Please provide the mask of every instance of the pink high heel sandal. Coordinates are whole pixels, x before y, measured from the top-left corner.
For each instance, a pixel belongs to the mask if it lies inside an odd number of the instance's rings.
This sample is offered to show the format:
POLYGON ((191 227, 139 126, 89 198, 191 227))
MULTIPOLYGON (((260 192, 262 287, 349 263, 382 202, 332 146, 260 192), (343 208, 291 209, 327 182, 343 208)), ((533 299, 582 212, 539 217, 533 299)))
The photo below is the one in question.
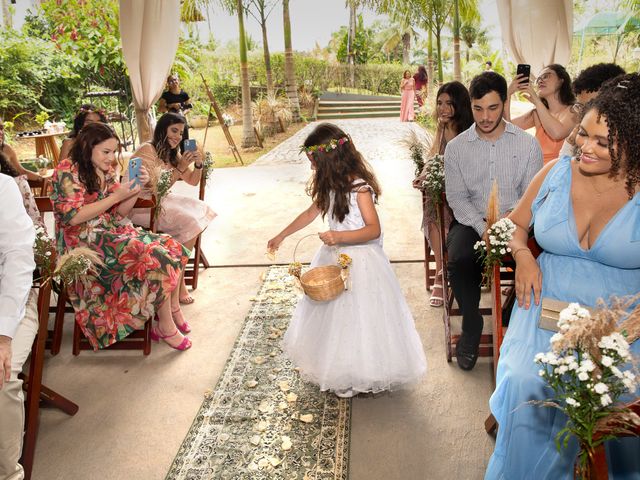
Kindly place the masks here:
POLYGON ((189 324, 186 320, 185 321, 180 308, 179 308, 175 310, 172 310, 172 317, 174 320, 174 322, 179 331, 183 334, 187 334, 191 332, 191 329, 189 324), (173 315, 177 313, 179 312, 182 317, 182 324, 178 324, 175 320, 175 315, 173 315))
POLYGON ((154 326, 151 330, 150 336, 153 342, 158 342, 162 339, 164 342, 172 348, 177 350, 182 351, 189 349, 192 345, 191 341, 188 337, 184 337, 182 341, 178 346, 174 346, 169 343, 166 339, 173 337, 179 333, 177 328, 171 335, 163 335, 158 326, 154 326))

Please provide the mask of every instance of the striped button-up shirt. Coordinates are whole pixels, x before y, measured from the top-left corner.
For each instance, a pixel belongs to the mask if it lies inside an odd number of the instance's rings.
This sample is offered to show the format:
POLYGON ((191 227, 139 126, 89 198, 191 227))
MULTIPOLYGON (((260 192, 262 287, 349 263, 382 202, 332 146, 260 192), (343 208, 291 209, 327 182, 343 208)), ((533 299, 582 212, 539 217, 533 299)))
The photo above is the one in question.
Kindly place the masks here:
POLYGON ((445 180, 447 200, 458 223, 473 227, 481 237, 487 228, 485 219, 488 201, 494 180, 498 182, 500 214, 513 209, 523 194, 535 174, 543 167, 543 157, 540 145, 534 137, 509 122, 505 122, 505 130, 501 136, 493 142, 478 136, 475 124, 448 143, 445 152, 445 180))

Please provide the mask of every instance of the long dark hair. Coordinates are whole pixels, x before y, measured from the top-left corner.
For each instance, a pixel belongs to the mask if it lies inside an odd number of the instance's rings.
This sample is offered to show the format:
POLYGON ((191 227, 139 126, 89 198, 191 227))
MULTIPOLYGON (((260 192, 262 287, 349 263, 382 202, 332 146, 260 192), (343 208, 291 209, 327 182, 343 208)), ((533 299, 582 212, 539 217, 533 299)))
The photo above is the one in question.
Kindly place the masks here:
POLYGON ((75 138, 83 127, 84 127, 87 116, 91 113, 97 114, 99 116, 102 123, 107 123, 107 119, 104 113, 100 110, 93 104, 82 104, 77 114, 74 119, 73 128, 72 132, 69 134, 69 138, 75 138))
POLYGON ((109 125, 102 123, 91 123, 82 128, 78 134, 71 149, 70 154, 71 161, 78 165, 79 178, 86 188, 89 193, 99 192, 100 182, 94 166, 92 162, 92 156, 94 147, 103 142, 112 138, 116 139, 120 143, 118 136, 115 132, 109 125))
POLYGON ((598 113, 598 118, 605 117, 608 128, 608 148, 611 160, 610 178, 617 176, 621 170, 625 173, 627 190, 630 200, 633 196, 636 186, 640 184, 640 111, 637 107, 637 102, 640 97, 640 76, 637 72, 616 77, 604 83, 599 91, 598 96, 586 104, 581 117, 594 108, 598 113))
MULTIPOLYGON (((451 120, 457 135, 468 129, 474 122, 469 93, 466 87, 460 82, 454 81, 443 84, 438 90, 436 96, 436 103, 441 94, 448 94, 453 104, 454 113, 451 120)), ((437 119, 437 108, 435 114, 437 119)))
POLYGON ((8 159, 8 158, 0 148, 0 172, 14 178, 19 176, 19 172, 12 166, 8 159))
MULTIPOLYGON (((559 64, 550 64, 545 67, 555 72, 558 77, 561 81, 561 84, 558 93, 560 102, 565 105, 570 106, 576 103, 576 98, 573 90, 571 77, 563 66, 559 64)), ((545 106, 548 108, 548 103, 545 99, 541 99, 545 106)))
POLYGON ((377 180, 370 166, 356 149, 348 135, 336 125, 328 123, 321 123, 309 134, 304 143, 304 147, 308 147, 329 144, 333 139, 337 142, 345 137, 349 140, 331 149, 324 151, 314 151, 311 155, 315 164, 315 172, 307 188, 307 192, 322 213, 323 218, 329 213, 341 223, 349 212, 349 201, 350 193, 355 189, 354 180, 360 180, 370 186, 375 194, 376 198, 382 194, 377 180), (330 213, 331 191, 334 195, 334 202, 333 209, 330 213))
POLYGON ((176 124, 185 124, 185 119, 181 116, 170 112, 165 114, 158 120, 151 143, 155 149, 159 158, 174 167, 177 167, 178 163, 178 157, 179 145, 174 148, 171 148, 167 140, 167 131, 170 126, 176 124))
POLYGON ((421 65, 420 67, 419 65, 417 72, 413 77, 425 83, 428 81, 428 75, 425 67, 421 65))

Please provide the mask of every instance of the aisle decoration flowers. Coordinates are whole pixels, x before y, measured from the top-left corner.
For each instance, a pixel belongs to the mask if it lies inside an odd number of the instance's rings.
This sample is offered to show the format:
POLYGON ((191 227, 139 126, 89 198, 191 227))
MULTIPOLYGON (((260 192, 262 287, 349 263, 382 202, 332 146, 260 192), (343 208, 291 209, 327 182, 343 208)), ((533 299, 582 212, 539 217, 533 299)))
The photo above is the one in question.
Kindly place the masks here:
POLYGON ((160 173, 156 186, 155 192, 156 200, 156 207, 154 215, 154 219, 157 220, 159 216, 162 211, 162 202, 169 192, 172 185, 172 170, 168 169, 163 169, 160 173))
POLYGON ((494 265, 502 265, 502 259, 506 254, 511 252, 511 248, 507 246, 511 240, 516 229, 516 225, 508 218, 502 218, 496 222, 488 229, 484 240, 481 240, 475 243, 474 249, 482 259, 483 267, 483 275, 486 279, 490 279, 493 275, 494 265))
POLYGON ((422 188, 431 198, 433 205, 440 205, 442 202, 442 195, 445 191, 444 168, 444 157, 440 155, 436 155, 426 161, 426 167, 424 171, 425 175, 425 179, 422 183, 422 188))
POLYGON ((229 114, 225 112, 222 115, 223 124, 228 127, 230 127, 234 125, 234 121, 233 117, 229 114))
POLYGON ((592 456, 596 447, 606 441, 628 432, 631 427, 640 425, 640 417, 618 401, 623 394, 635 394, 638 387, 638 380, 629 344, 638 338, 640 331, 640 307, 636 306, 635 310, 629 314, 630 307, 637 302, 637 298, 613 301, 611 306, 607 308, 603 304, 593 313, 574 302, 559 313, 558 332, 550 338, 550 352, 536 354, 534 361, 541 366, 539 374, 554 392, 554 398, 530 403, 557 408, 568 417, 566 425, 556 436, 556 447, 560 450, 562 446, 566 447, 571 437, 576 437, 581 447, 576 466, 576 478, 590 478, 588 459, 592 456))
POLYGON ((205 185, 213 172, 215 162, 212 155, 210 151, 205 152, 205 157, 203 163, 202 181, 204 181, 205 185))
POLYGON ((39 282, 44 283, 52 280, 58 283, 71 284, 79 278, 94 270, 96 266, 101 266, 103 262, 96 252, 88 248, 83 247, 79 247, 72 249, 65 254, 59 257, 56 263, 56 249, 54 239, 50 237, 42 226, 37 226, 34 244, 34 258, 39 274, 39 282))

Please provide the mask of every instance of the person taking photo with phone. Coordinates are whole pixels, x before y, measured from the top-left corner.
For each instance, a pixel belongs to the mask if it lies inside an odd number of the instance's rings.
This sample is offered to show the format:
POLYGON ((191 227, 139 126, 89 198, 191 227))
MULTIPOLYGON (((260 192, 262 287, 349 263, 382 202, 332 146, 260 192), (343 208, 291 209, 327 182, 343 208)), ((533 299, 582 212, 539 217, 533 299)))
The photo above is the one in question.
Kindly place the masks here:
POLYGON ((578 113, 574 107, 576 100, 572 88, 571 79, 564 67, 558 64, 551 64, 544 68, 535 81, 536 89, 532 86, 529 76, 518 74, 509 84, 504 119, 525 130, 535 127, 535 136, 539 142, 543 152, 544 164, 558 157, 565 138, 570 134, 578 122, 578 113), (534 105, 534 109, 522 115, 512 118, 511 111, 511 96, 517 92, 521 92, 524 97, 534 105))
MULTIPOLYGON (((132 158, 138 157, 142 160, 142 164, 149 173, 149 180, 142 183, 142 198, 149 198, 158 191, 158 183, 162 176, 162 171, 170 171, 169 187, 179 180, 195 186, 202 180, 203 156, 200 150, 195 147, 195 140, 189 141, 188 148, 181 154, 178 147, 182 144, 185 125, 184 117, 173 113, 166 113, 158 121, 151 141, 143 144, 134 152, 132 158)), ((199 199, 170 192, 162 199, 162 208, 156 223, 158 231, 169 234, 191 251, 199 235, 217 215, 207 204, 199 199)), ((134 224, 149 228, 149 214, 147 209, 134 209, 128 214, 134 224)), ((180 303, 187 304, 193 303, 194 299, 190 296, 182 275, 180 287, 180 303)), ((182 317, 179 307, 173 315, 182 317)), ((189 330, 188 324, 182 331, 187 334, 189 330)), ((182 319, 177 320, 182 325, 182 319)))
MULTIPOLYGON (((140 193, 140 187, 133 185, 133 181, 118 183, 112 165, 120 144, 118 137, 110 126, 102 123, 93 123, 82 128, 75 140, 68 159, 62 160, 55 169, 52 181, 53 191, 51 195, 54 211, 58 254, 62 255, 77 247, 86 247, 97 253, 103 262, 69 285, 68 293, 75 312, 75 320, 94 349, 106 348, 137 330, 143 329, 146 322, 157 314, 159 321, 150 335, 157 341, 161 339, 174 349, 183 350, 190 348, 192 342, 180 332, 180 324, 172 314, 173 307, 178 307, 178 280, 188 260, 188 250, 168 235, 160 235, 134 228, 127 216, 140 193)), ((141 182, 146 183, 150 180, 147 170, 141 165, 139 172, 141 182)))

